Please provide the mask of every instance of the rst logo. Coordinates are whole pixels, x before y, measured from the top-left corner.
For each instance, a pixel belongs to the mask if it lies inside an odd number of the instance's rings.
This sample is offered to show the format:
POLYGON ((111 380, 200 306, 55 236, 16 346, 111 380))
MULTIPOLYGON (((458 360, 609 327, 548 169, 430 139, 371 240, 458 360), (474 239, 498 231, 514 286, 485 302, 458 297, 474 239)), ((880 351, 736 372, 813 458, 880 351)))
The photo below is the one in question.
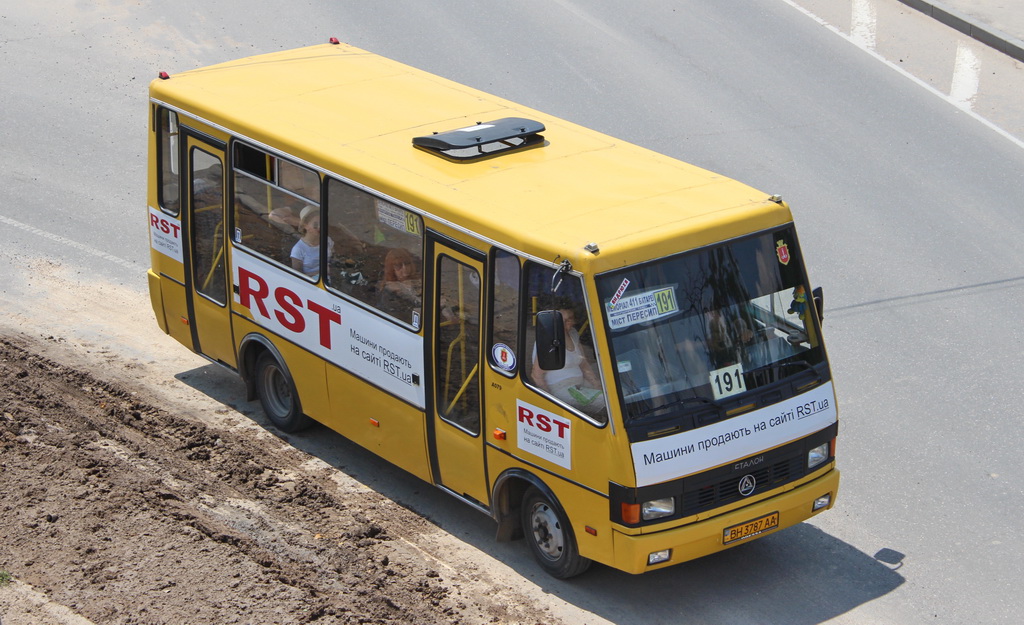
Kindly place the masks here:
POLYGON ((293 333, 301 335, 307 330, 307 319, 301 310, 305 309, 313 313, 314 324, 317 330, 318 344, 329 351, 332 347, 331 333, 332 323, 340 326, 342 319, 339 313, 310 299, 304 298, 286 286, 278 286, 272 291, 267 281, 259 275, 239 266, 238 271, 238 301, 241 306, 248 309, 253 313, 261 315, 267 321, 275 320, 283 328, 293 333))
POLYGON ((175 220, 169 219, 161 215, 151 213, 151 227, 160 231, 161 233, 170 235, 176 239, 180 238, 180 233, 181 225, 175 220))
POLYGON ((181 220, 165 214, 153 207, 149 207, 149 220, 151 247, 155 250, 177 261, 182 263, 181 220))
POLYGON ((517 445, 522 450, 551 462, 567 469, 571 469, 571 421, 565 417, 548 413, 542 408, 517 400, 517 445))

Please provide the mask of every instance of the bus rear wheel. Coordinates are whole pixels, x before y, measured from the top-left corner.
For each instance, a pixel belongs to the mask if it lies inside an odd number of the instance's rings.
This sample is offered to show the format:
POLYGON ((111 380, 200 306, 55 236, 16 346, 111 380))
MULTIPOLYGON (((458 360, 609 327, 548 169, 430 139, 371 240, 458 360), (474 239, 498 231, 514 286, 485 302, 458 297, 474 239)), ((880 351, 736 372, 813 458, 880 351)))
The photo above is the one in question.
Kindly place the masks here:
POLYGON ((298 394, 293 381, 288 373, 271 353, 265 351, 256 361, 256 391, 266 416, 275 427, 284 432, 295 432, 310 426, 311 420, 303 414, 298 394))
POLYGON ((550 499, 536 487, 530 487, 524 495, 522 509, 522 521, 525 537, 538 563, 552 576, 561 579, 573 577, 583 573, 590 567, 591 560, 580 556, 571 526, 561 509, 550 499))

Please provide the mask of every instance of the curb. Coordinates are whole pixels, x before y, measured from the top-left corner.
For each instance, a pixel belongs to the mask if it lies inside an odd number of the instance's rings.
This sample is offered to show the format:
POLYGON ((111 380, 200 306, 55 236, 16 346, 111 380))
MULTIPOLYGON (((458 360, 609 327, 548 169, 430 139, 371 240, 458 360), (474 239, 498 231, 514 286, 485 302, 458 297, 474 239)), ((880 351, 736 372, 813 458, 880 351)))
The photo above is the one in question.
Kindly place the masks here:
POLYGON ((974 39, 1019 61, 1024 61, 1024 41, 1018 39, 990 26, 981 23, 973 18, 934 0, 898 0, 902 3, 927 15, 950 27, 974 39))

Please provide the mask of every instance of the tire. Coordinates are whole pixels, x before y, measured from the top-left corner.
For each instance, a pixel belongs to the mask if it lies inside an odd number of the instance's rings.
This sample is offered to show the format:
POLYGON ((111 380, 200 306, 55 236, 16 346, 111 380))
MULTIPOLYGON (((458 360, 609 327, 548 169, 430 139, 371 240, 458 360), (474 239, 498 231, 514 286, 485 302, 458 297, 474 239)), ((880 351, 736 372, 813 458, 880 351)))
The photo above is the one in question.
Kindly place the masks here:
POLYGON ((296 432, 311 426, 312 420, 303 414, 299 397, 292 379, 287 371, 270 352, 264 352, 258 358, 256 364, 256 390, 264 411, 271 424, 283 432, 296 432))
POLYGON ((590 567, 591 560, 580 556, 573 532, 561 507, 550 499, 536 487, 530 487, 524 495, 522 507, 522 522, 524 534, 536 560, 546 572, 558 579, 564 579, 580 575, 590 567))

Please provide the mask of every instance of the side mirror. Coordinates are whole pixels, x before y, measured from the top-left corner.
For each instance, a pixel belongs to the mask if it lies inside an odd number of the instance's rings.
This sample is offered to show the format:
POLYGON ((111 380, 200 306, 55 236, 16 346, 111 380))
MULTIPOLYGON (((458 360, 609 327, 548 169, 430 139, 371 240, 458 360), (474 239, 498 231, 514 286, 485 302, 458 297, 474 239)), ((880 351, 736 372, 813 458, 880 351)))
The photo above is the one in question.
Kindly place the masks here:
POLYGON ((823 322, 824 315, 823 310, 823 292, 822 287, 818 287, 812 290, 812 297, 817 315, 818 315, 819 323, 823 322))
POLYGON ((541 370, 557 370, 564 367, 566 354, 563 317, 559 310, 544 310, 536 313, 536 337, 537 363, 541 370))

